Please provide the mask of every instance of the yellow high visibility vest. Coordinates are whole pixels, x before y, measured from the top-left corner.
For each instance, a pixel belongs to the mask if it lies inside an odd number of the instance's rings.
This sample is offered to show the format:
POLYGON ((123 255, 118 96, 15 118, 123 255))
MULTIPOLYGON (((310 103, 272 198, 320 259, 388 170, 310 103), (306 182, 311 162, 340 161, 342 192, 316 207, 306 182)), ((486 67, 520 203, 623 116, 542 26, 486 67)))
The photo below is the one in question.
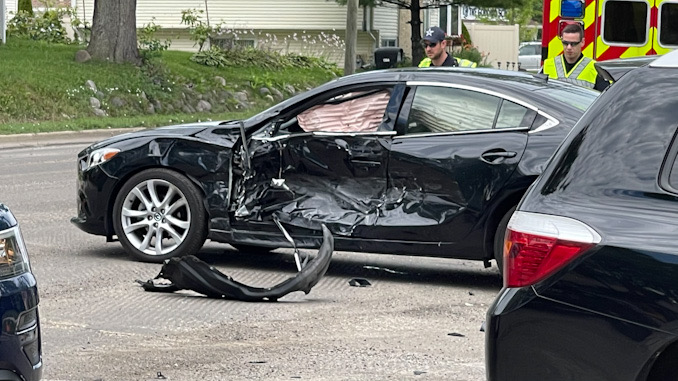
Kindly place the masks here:
POLYGON ((585 56, 578 62, 575 65, 569 73, 566 73, 565 64, 563 55, 556 56, 558 57, 545 60, 542 72, 551 78, 565 81, 589 88, 594 88, 597 76, 598 75, 594 65, 596 61, 585 56))
MULTIPOLYGON (((477 63, 472 61, 456 57, 452 57, 457 60, 459 67, 469 67, 473 68, 477 67, 477 63)), ((431 59, 427 57, 426 57, 419 63, 418 67, 430 67, 432 63, 431 59)))

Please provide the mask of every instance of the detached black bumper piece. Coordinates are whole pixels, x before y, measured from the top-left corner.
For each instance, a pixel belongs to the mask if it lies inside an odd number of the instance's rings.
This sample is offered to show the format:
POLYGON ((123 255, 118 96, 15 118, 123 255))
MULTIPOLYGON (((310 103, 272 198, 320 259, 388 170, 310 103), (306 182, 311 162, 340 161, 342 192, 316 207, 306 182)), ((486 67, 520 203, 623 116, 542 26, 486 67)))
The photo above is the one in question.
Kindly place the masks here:
POLYGON ((265 301, 276 301, 287 294, 297 291, 303 291, 306 295, 316 285, 326 272, 330 263, 334 247, 333 238, 328 228, 323 225, 323 242, 316 257, 302 264, 301 269, 296 275, 272 287, 262 288, 251 287, 233 280, 230 276, 224 274, 210 265, 194 256, 188 256, 177 258, 172 258, 166 261, 157 277, 141 284, 144 290, 152 292, 173 292, 181 290, 191 290, 212 298, 246 301, 250 302, 265 301), (159 282, 163 279, 171 283, 159 282))

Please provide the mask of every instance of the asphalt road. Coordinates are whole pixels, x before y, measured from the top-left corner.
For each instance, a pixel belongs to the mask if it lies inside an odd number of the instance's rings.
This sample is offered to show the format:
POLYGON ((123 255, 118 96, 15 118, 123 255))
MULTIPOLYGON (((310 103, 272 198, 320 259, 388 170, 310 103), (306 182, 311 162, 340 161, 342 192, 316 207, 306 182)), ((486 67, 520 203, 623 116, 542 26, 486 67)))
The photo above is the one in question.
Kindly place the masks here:
MULTIPOLYGON (((335 253, 329 272, 309 294, 293 293, 274 303, 252 303, 208 299, 193 293, 157 294, 144 292, 134 281, 153 278, 161 266, 136 262, 126 255, 118 243, 106 243, 104 238, 87 235, 68 223, 76 211, 76 154, 86 143, 120 131, 10 137, 0 136, 0 200, 8 205, 19 219, 39 284, 45 380, 325 380, 484 380, 484 335, 480 330, 487 308, 502 285, 496 268, 485 269, 480 262, 340 252, 335 253), (366 278, 372 285, 368 287, 350 287, 348 281, 353 278, 366 278)), ((235 279, 254 286, 271 286, 290 276, 295 267, 291 253, 282 249, 270 254, 241 253, 224 244, 208 243, 199 256, 235 279)))

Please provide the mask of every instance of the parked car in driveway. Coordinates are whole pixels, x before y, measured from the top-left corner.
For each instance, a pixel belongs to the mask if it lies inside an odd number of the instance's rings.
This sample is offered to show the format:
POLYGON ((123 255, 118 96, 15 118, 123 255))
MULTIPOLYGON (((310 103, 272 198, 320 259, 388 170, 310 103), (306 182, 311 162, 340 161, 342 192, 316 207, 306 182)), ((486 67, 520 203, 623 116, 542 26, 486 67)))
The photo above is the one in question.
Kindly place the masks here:
POLYGON ((278 226, 284 226, 300 247, 320 247, 323 223, 332 231, 336 250, 462 258, 489 261, 494 258, 495 246, 500 243, 507 217, 570 129, 599 93, 584 88, 523 73, 485 69, 436 68, 424 69, 411 68, 367 72, 337 79, 285 101, 246 120, 189 124, 124 134, 92 145, 78 154, 78 215, 71 221, 86 232, 120 240, 129 253, 141 261, 157 261, 198 252, 206 238, 244 249, 271 249, 290 246, 278 226))
POLYGON ((658 58, 648 65, 629 71, 600 96, 570 133, 541 176, 530 189, 509 221, 504 248, 504 287, 488 311, 486 325, 486 367, 488 381, 517 380, 577 380, 652 381, 675 380, 678 372, 678 215, 678 50, 658 58))
POLYGON ((0 380, 7 381, 31 381, 40 380, 42 373, 42 354, 38 307, 39 300, 36 280, 31 271, 28 255, 17 221, 8 207, 0 202, 0 316, 2 325, 0 329, 0 380))
POLYGON ((524 42, 520 44, 518 56, 519 66, 521 70, 536 72, 541 68, 542 58, 541 52, 542 48, 540 41, 534 41, 530 42, 524 42))

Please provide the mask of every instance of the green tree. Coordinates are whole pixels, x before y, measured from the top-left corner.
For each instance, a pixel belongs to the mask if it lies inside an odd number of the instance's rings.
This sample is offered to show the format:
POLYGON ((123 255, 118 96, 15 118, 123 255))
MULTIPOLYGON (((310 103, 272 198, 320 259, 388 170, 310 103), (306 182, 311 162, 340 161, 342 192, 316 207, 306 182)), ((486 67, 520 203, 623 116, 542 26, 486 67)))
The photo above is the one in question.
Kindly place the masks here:
POLYGON ((31 0, 19 0, 18 5, 18 11, 23 11, 27 13, 32 16, 34 16, 34 13, 31 0))
MULTIPOLYGON (((420 12, 425 9, 432 8, 436 8, 448 5, 465 5, 479 7, 495 7, 499 8, 510 9, 522 6, 525 0, 464 0, 464 2, 452 0, 360 0, 360 6, 379 6, 385 4, 395 5, 402 9, 408 9, 410 12, 410 20, 411 32, 412 50, 411 54, 413 63, 418 64, 424 56, 424 50, 421 44, 421 19, 420 12)), ((335 0, 340 4, 345 5, 347 0, 335 0)))

